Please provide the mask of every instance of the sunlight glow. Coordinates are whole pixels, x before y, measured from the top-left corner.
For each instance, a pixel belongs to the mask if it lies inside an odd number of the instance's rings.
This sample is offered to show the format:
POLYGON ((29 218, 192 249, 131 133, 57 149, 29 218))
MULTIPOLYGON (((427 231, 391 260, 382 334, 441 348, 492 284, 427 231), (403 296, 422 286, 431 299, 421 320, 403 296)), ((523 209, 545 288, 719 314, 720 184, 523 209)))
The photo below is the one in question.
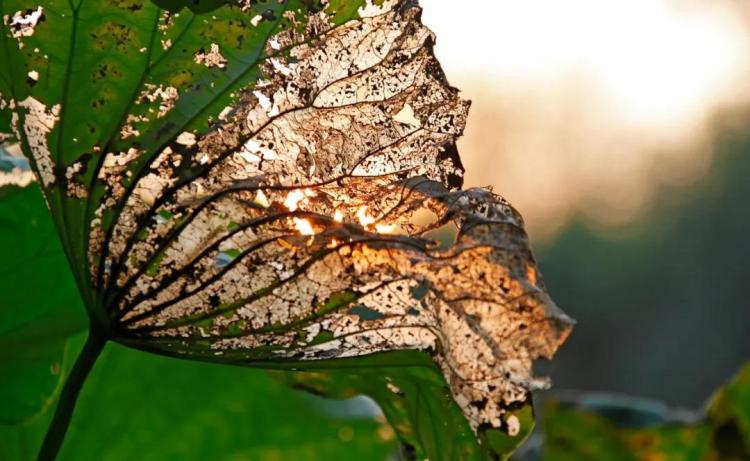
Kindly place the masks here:
POLYGON ((450 30, 451 34, 439 34, 437 53, 448 69, 468 69, 477 74, 489 74, 501 80, 532 80, 538 85, 551 85, 563 75, 577 74, 597 85, 607 94, 613 97, 617 107, 637 119, 657 120, 681 115, 684 111, 696 109, 737 71, 747 49, 737 18, 719 1, 709 7, 707 2, 678 2, 662 0, 571 0, 563 2, 555 0, 488 0, 471 2, 471 6, 458 11, 450 3, 437 0, 423 0, 426 23, 439 31, 450 30), (468 40, 455 38, 459 34, 472 39, 468 40))
POLYGON ((492 185, 521 209, 533 234, 550 236, 572 216, 581 212, 598 224, 617 225, 630 221, 656 197, 660 184, 688 185, 704 174, 711 162, 711 118, 720 110, 741 107, 750 101, 750 6, 728 0, 475 0, 458 4, 441 0, 420 0, 424 8, 423 21, 437 33, 436 52, 451 83, 460 88, 473 103, 465 135, 458 143, 467 169, 466 185, 492 185))
POLYGON ((293 218, 295 227, 301 235, 314 235, 315 231, 310 221, 304 218, 297 218, 293 218))

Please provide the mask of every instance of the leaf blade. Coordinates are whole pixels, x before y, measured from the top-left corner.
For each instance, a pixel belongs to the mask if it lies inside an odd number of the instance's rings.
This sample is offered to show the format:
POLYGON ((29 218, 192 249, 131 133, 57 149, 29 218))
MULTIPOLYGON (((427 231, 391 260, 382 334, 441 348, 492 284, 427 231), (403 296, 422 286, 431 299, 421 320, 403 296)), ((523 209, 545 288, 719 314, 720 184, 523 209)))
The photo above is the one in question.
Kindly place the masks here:
POLYGON ((0 424, 15 424, 28 420, 49 406, 63 379, 62 358, 67 337, 84 329, 86 324, 84 311, 73 279, 38 186, 34 184, 25 188, 10 186, 0 188, 0 250, 3 257, 0 267, 2 295, 0 299, 0 365, 6 378, 0 382, 0 399, 4 402, 0 411, 0 424))

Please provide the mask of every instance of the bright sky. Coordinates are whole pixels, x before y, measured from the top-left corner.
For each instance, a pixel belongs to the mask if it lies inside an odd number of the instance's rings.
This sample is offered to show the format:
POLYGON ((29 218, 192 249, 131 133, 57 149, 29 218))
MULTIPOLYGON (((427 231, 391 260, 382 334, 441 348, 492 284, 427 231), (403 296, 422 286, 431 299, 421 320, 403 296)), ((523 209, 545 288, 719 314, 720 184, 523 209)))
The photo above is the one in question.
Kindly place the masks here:
POLYGON ((708 120, 719 108, 747 102, 750 60, 750 7, 728 0, 468 0, 460 3, 443 0, 422 0, 424 22, 438 34, 436 51, 451 82, 475 102, 466 137, 461 146, 471 185, 489 184, 516 203, 540 234, 550 234, 576 210, 583 209, 598 223, 617 224, 629 220, 650 201, 659 182, 690 182, 701 175, 710 161, 708 120))

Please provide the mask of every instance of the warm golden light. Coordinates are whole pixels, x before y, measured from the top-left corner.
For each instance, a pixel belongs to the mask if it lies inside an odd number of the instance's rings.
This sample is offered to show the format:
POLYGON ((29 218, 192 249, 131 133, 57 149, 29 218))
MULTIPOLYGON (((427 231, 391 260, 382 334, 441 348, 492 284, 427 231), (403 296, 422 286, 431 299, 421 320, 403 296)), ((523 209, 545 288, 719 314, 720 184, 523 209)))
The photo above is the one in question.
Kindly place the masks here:
POLYGON ((367 211, 368 207, 365 205, 359 208, 356 215, 362 227, 368 228, 371 225, 377 220, 368 214, 367 211))
POLYGON ((600 224, 620 224, 632 218, 655 197, 657 187, 664 182, 688 185, 703 174, 711 160, 709 120, 718 110, 746 103, 750 98, 746 83, 750 75, 750 30, 747 7, 738 2, 699 0, 677 2, 670 0, 527 0, 480 0, 462 8, 440 0, 422 0, 425 23, 438 33, 436 52, 451 82, 461 88, 473 102, 465 137, 458 143, 467 169, 467 185, 491 185, 517 205, 537 235, 549 235, 575 213, 582 212, 600 224))
POLYGON ((386 234, 391 234, 395 232, 396 228, 396 226, 391 224, 375 224, 375 229, 377 233, 386 234))
MULTIPOLYGON (((368 213, 368 205, 363 205, 358 210, 356 214, 360 224, 364 228, 368 230, 383 234, 391 234, 396 232, 398 226, 391 224, 376 223, 376 219, 368 213)), ((315 192, 309 189, 300 190, 296 189, 289 192, 284 201, 284 206, 290 211, 298 210, 301 204, 309 204, 309 198, 317 196, 315 192)), ((295 229, 302 235, 314 235, 316 232, 311 222, 304 218, 292 217, 295 229)), ((337 222, 343 222, 344 218, 343 212, 339 209, 334 210, 333 220, 337 222)), ((255 203, 262 204, 267 203, 267 199, 262 192, 258 192, 255 199, 255 203)))
POLYGON ((284 206, 290 211, 295 211, 298 207, 299 202, 305 198, 305 194, 300 189, 296 189, 289 192, 284 202, 284 206))
POLYGON ((662 122, 699 109, 737 72, 747 50, 747 29, 743 30, 738 9, 721 2, 710 1, 676 2, 665 0, 573 0, 562 2, 551 0, 488 0, 475 2, 472 8, 456 9, 450 3, 434 0, 424 0, 425 20, 442 37, 436 52, 451 74, 470 72, 501 79, 497 83, 528 82, 540 88, 564 82, 566 78, 578 78, 581 83, 607 95, 622 117, 638 121, 662 122), (451 34, 440 32, 450 28, 451 34))
POLYGON ((254 199, 254 203, 264 208, 268 208, 270 205, 268 199, 262 190, 258 190, 254 199))
POLYGON ((310 221, 304 218, 297 218, 293 218, 295 228, 303 235, 314 235, 315 231, 310 221))

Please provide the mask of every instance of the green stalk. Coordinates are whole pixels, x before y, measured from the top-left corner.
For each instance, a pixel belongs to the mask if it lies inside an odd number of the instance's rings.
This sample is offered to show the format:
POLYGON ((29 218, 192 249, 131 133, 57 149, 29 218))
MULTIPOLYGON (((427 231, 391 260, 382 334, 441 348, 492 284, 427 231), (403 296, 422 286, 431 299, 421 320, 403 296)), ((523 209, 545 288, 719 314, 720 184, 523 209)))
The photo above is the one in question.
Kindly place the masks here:
POLYGON ((58 404, 37 458, 38 461, 54 461, 61 447, 71 419, 79 393, 88 375, 107 341, 106 337, 101 334, 96 327, 92 325, 85 344, 74 365, 62 389, 58 404))

